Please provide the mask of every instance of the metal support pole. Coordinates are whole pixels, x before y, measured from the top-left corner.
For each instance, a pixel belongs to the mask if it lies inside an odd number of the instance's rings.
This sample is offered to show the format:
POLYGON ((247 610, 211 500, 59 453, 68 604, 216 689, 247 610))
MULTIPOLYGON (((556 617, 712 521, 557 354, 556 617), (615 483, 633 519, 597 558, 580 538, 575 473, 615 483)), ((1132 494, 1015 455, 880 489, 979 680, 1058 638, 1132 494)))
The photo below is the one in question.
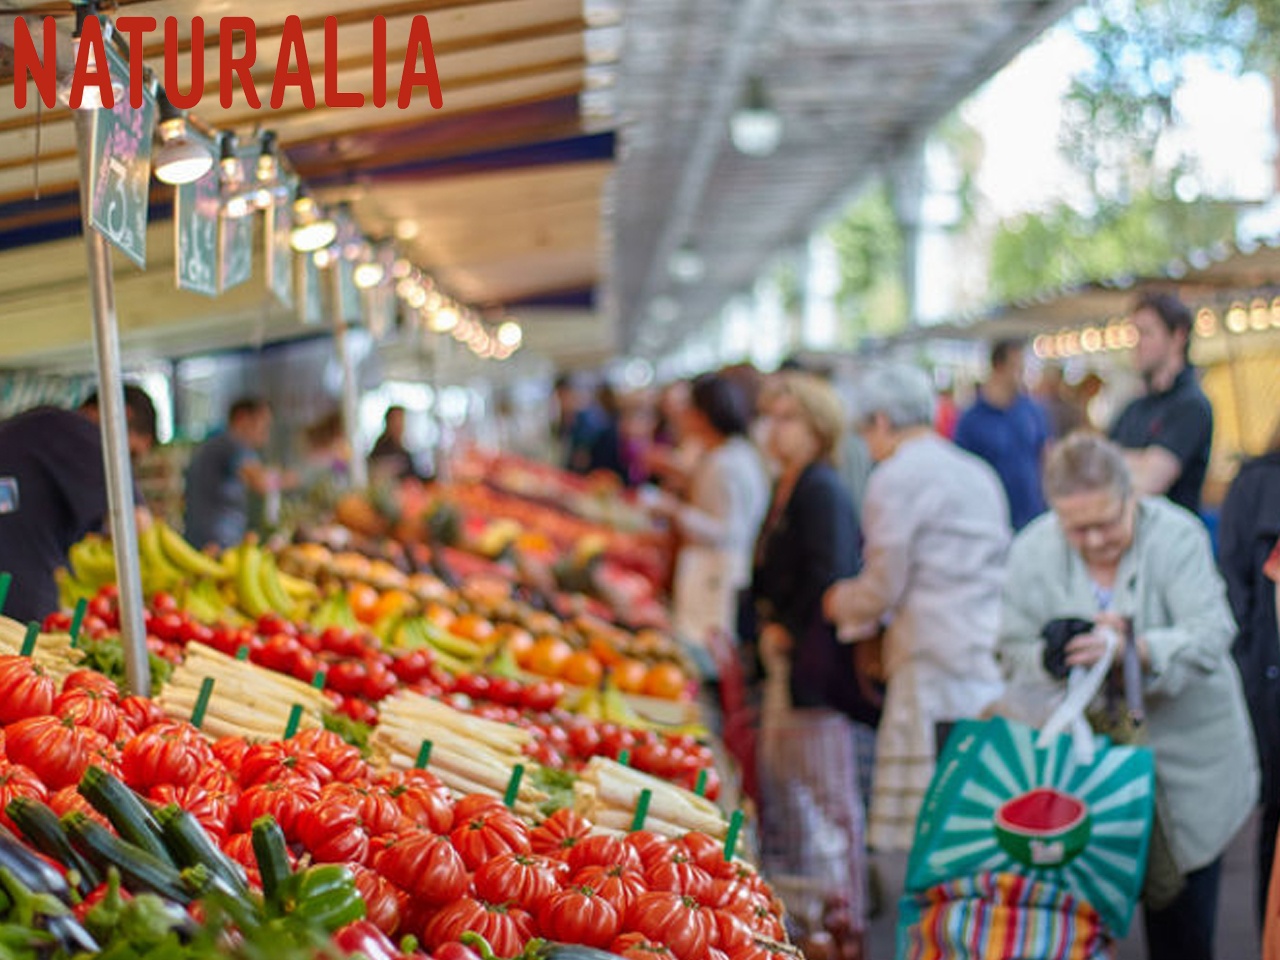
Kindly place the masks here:
POLYGON ((89 284, 99 391, 99 416, 104 462, 109 526, 112 538, 118 585, 121 639, 126 666, 126 679, 131 694, 149 695, 150 677, 133 496, 133 481, 130 461, 110 253, 107 240, 90 225, 91 146, 94 132, 94 112, 87 110, 74 110, 80 166, 81 209, 89 273, 89 284))
POLYGON ((368 485, 367 462, 360 442, 357 374, 347 338, 347 327, 342 314, 342 297, 341 264, 336 260, 328 267, 331 285, 330 308, 336 352, 342 370, 342 406, 344 425, 351 453, 350 474, 352 485, 359 490, 368 485))

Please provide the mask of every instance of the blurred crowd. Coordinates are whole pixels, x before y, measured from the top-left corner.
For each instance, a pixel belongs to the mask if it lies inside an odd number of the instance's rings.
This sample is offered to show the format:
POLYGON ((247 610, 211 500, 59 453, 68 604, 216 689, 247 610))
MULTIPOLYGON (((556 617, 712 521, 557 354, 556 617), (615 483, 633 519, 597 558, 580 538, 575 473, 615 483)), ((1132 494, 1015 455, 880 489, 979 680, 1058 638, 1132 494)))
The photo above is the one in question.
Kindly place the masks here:
POLYGON ((1132 356, 1142 391, 1104 422, 1099 410, 1100 377, 1067 384, 1060 367, 1043 364, 1029 383, 1024 343, 992 343, 987 374, 963 405, 920 367, 876 362, 837 386, 831 372, 791 361, 772 374, 741 364, 655 390, 624 393, 563 378, 557 383, 554 434, 564 466, 579 473, 611 473, 668 525, 676 555, 672 588, 675 619, 691 642, 714 648, 727 637, 733 658, 714 658, 722 689, 742 684, 752 707, 749 737, 732 742, 761 813, 762 861, 782 894, 801 945, 846 960, 867 956, 866 920, 900 895, 920 805, 950 727, 958 720, 999 714, 1036 724, 1061 695, 1068 670, 1109 658, 1118 677, 1126 657, 1141 671, 1146 721, 1143 735, 1156 757, 1156 829, 1144 913, 1149 956, 1211 957, 1222 852, 1259 801, 1265 813, 1257 876, 1261 919, 1280 818, 1280 658, 1273 557, 1280 528, 1280 431, 1267 454, 1244 466, 1224 505, 1218 553, 1199 514, 1214 417, 1188 357, 1192 314, 1174 297, 1154 293, 1135 303, 1131 318, 1140 338, 1132 356), (1047 659, 1048 626, 1065 618, 1083 625, 1047 659))

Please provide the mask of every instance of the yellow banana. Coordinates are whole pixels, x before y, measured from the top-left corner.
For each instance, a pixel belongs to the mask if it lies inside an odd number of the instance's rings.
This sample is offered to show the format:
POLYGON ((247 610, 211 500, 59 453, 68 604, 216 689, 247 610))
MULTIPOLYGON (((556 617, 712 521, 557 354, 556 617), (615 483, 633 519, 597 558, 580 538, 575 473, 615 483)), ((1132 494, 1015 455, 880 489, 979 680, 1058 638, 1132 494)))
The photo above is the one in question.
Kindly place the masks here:
POLYGON ((286 591, 280 579, 274 555, 270 552, 265 550, 260 553, 261 559, 259 565, 259 578, 262 588, 262 595, 276 612, 289 617, 294 616, 296 604, 286 591))
POLYGON ((296 600, 311 600, 318 599, 320 594, 319 587, 314 583, 308 580, 288 574, 278 569, 278 577, 285 591, 296 600))
POLYGON ((157 521, 153 524, 157 529, 160 546, 165 557, 175 566, 187 574, 202 577, 208 577, 220 580, 229 576, 229 572, 225 566, 213 558, 196 549, 190 544, 174 529, 162 521, 157 521))
POLYGON ((644 719, 640 717, 613 683, 605 682, 603 692, 599 695, 604 719, 617 724, 629 726, 646 726, 644 719))
POLYGON ((138 542, 141 568, 146 592, 150 593, 161 590, 170 590, 186 579, 182 570, 173 565, 164 554, 160 541, 160 532, 156 524, 152 523, 139 533, 138 542))
POLYGON ((100 585, 115 580, 115 566, 114 555, 108 544, 99 537, 89 536, 69 547, 68 558, 74 578, 86 583, 100 585))
POLYGON ((256 618, 272 611, 270 603, 264 595, 261 575, 262 553, 257 547, 244 542, 236 549, 239 554, 235 579, 237 602, 240 609, 251 617, 256 618))

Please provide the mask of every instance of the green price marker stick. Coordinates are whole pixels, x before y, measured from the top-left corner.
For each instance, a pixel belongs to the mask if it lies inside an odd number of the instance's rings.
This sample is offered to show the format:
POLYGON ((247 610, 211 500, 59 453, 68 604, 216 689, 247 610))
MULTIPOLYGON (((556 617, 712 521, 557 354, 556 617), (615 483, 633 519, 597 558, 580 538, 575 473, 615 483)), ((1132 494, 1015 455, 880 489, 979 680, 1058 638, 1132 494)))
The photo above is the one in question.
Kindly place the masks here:
POLYGON ((323 691, 325 687, 327 677, 326 672, 323 668, 319 668, 313 676, 310 682, 311 687, 318 691, 323 691))
POLYGON ((78 646, 80 630, 87 610, 87 600, 82 596, 77 602, 73 615, 69 631, 72 647, 78 646))
POLYGON ((624 766, 630 766, 630 751, 626 749, 622 749, 619 753, 617 758, 617 762, 624 766))
POLYGON ((236 650, 235 659, 239 661, 248 661, 250 651, 248 645, 242 645, 236 650))
POLYGON ((525 769, 523 764, 516 764, 513 769, 511 778, 507 786, 504 798, 504 804, 509 808, 514 808, 525 769))
POLYGON ((735 810, 731 817, 725 841, 724 858, 726 862, 732 861, 735 854, 738 838, 744 818, 742 810, 735 810))
POLYGON ((0 611, 3 610, 12 581, 12 574, 8 572, 0 573, 0 611))
POLYGON ((433 745, 431 740, 424 739, 419 749, 414 765, 415 769, 426 769, 431 753, 433 745))
POLYGON ((699 770, 694 790, 695 794, 701 797, 705 796, 708 778, 708 771, 706 767, 699 770))
POLYGON ((652 794, 651 789, 643 788, 639 795, 636 808, 631 826, 631 831, 635 832, 643 829, 645 820, 647 816, 652 794))
POLYGON ((303 706, 300 704, 294 704, 291 708, 287 724, 284 733, 284 739, 288 739, 294 736, 298 731, 303 713, 303 706))
POLYGON ((40 624, 35 621, 31 621, 28 625, 26 631, 20 650, 20 655, 26 657, 30 657, 34 651, 37 638, 40 631, 40 624))
POLYGON ((205 677, 202 682, 191 717, 191 724, 198 729, 202 726, 216 680, 212 677, 205 677))

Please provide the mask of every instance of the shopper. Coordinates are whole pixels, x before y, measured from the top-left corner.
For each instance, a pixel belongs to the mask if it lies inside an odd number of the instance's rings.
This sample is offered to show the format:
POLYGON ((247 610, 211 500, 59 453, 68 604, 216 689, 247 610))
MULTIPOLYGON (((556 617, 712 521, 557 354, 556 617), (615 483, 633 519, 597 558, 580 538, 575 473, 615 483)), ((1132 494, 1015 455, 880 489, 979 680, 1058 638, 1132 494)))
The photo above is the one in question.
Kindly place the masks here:
POLYGON ((1074 432, 1087 426, 1087 416, 1073 388, 1066 383, 1063 367, 1060 363, 1048 361, 1043 364, 1034 392, 1034 398, 1040 405, 1045 415, 1051 440, 1059 440, 1074 432))
MULTIPOLYGON (((2 613, 22 621, 40 619, 59 608, 54 570, 67 564, 67 550, 89 532, 103 529, 108 513, 104 460, 100 434, 98 398, 95 393, 76 411, 40 406, 0 423, 0 571, 8 571, 14 578, 2 613)), ((150 397, 140 387, 129 385, 123 389, 130 456, 137 460, 151 449, 156 439, 156 413, 150 397)), ((141 496, 135 488, 133 497, 143 523, 148 519, 141 496)))
POLYGON ((990 370, 988 378, 978 389, 974 402, 961 416, 956 426, 954 440, 958 446, 980 457, 992 466, 1004 487, 1014 530, 1019 530, 1045 509, 1040 480, 1041 463, 1050 434, 1044 411, 1023 389, 1024 347, 1020 341, 1002 340, 995 343, 990 352, 990 370))
POLYGON ((1280 429, 1278 425, 1265 454, 1243 464, 1222 505, 1219 529, 1219 564, 1238 629, 1232 649, 1240 671, 1259 752, 1261 771, 1261 809, 1256 890, 1260 915, 1265 906, 1280 823, 1280 632, 1277 625, 1276 583, 1267 573, 1267 562, 1280 541, 1280 429))
POLYGON ((1142 297, 1133 311, 1132 322, 1138 333, 1135 361, 1146 391, 1128 404, 1113 424, 1108 436, 1124 449, 1139 494, 1165 495, 1173 502, 1193 512, 1199 511, 1201 491, 1209 460, 1213 428, 1213 410, 1188 359, 1193 324, 1190 310, 1171 294, 1156 293, 1142 297))
POLYGON ((423 479, 417 467, 413 456, 404 443, 406 412, 404 406, 389 406, 385 413, 383 431, 376 441, 368 457, 368 468, 371 481, 395 481, 414 478, 423 479))
POLYGON ((1119 448, 1100 437, 1078 433, 1057 446, 1046 463, 1045 490, 1053 512, 1032 523, 1013 543, 1004 595, 1000 643, 1002 665, 1011 687, 1025 684, 1040 689, 1053 680, 1044 668, 1042 629, 1052 619, 1071 617, 1092 621, 1096 629, 1072 638, 1065 648, 1067 666, 1090 667, 1106 655, 1105 627, 1123 637, 1131 626, 1143 675, 1145 734, 1155 756, 1155 826, 1150 853, 1144 915, 1148 956, 1153 960, 1209 960, 1212 956, 1222 853, 1255 805, 1258 786, 1257 761, 1240 679, 1229 649, 1236 630, 1203 524, 1160 498, 1144 497, 1136 487, 1119 448))
MULTIPOLYGON (((987 464, 939 436, 933 431, 934 399, 930 380, 920 369, 889 364, 866 373, 854 396, 855 419, 877 465, 872 471, 863 507, 864 567, 856 578, 841 580, 826 592, 824 608, 845 641, 856 642, 860 656, 883 630, 882 660, 887 690, 877 738, 869 839, 873 849, 890 855, 910 850, 918 811, 936 765, 936 725, 976 716, 1000 695, 1002 686, 994 655, 1004 565, 1010 537, 1008 510, 999 480, 987 464)), ((893 878, 903 865, 889 855, 881 860, 893 878)))
MULTIPOLYGON (((745 396, 736 383, 723 375, 707 374, 692 383, 691 402, 684 415, 680 434, 691 439, 702 452, 693 469, 686 499, 663 495, 654 510, 672 520, 680 545, 672 607, 678 621, 702 623, 710 619, 715 628, 730 635, 735 634, 739 592, 750 585, 753 549, 770 499, 769 481, 758 451, 746 435, 751 419, 745 396), (704 611, 718 612, 719 616, 703 615, 704 611)), ((702 643, 706 636, 688 638, 702 643)))
POLYGON ((845 416, 836 392, 816 377, 790 371, 779 376, 769 389, 764 412, 768 419, 767 444, 780 472, 756 548, 752 595, 758 608, 759 644, 766 671, 759 749, 763 867, 780 892, 799 935, 819 934, 824 913, 832 927, 855 931, 843 946, 846 957, 861 957, 866 867, 863 810, 858 788, 857 755, 852 714, 858 714, 857 683, 851 658, 841 649, 820 607, 825 587, 858 569, 858 529, 851 502, 834 467, 845 416))
POLYGON ((234 402, 229 409, 227 429, 201 444, 193 455, 187 471, 185 532, 188 540, 200 547, 213 544, 226 548, 240 542, 249 530, 249 496, 251 492, 261 496, 296 486, 293 474, 266 467, 259 457, 269 442, 272 419, 271 411, 265 400, 246 396, 234 402))

